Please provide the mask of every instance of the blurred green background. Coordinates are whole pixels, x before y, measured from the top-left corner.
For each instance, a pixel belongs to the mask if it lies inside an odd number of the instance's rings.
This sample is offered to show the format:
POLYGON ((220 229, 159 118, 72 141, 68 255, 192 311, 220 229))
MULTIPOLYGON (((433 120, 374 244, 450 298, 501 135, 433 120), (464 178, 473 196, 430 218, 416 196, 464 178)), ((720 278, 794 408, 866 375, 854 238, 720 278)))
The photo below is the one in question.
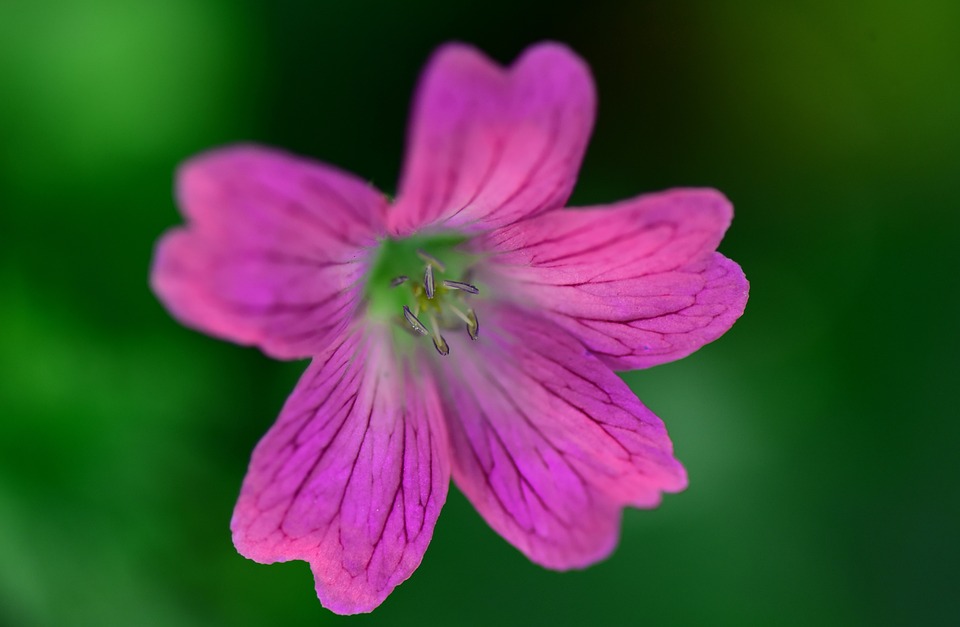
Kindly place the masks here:
POLYGON ((957 391, 960 307, 957 288, 960 181, 960 2, 555 2, 425 2, 4 0, 0 7, 0 622, 11 626, 420 624, 425 625, 953 625, 960 617, 960 518, 957 391), (180 219, 171 199, 171 173, 180 160, 205 148, 239 140, 261 141, 340 165, 392 192, 400 165, 409 99, 423 61, 438 44, 453 39, 475 43, 502 62, 545 37, 569 43, 592 65, 601 97, 597 124, 573 203, 592 204, 677 185, 717 186, 733 199, 738 214, 721 250, 742 264, 753 287, 746 315, 723 339, 680 362, 624 376, 642 399, 666 421, 692 483, 653 512, 626 512, 620 548, 609 560, 584 572, 557 574, 534 567, 490 530, 459 493, 452 493, 422 567, 371 616, 343 620, 320 608, 305 563, 259 566, 235 554, 227 525, 251 449, 273 420, 302 368, 187 331, 170 318, 147 289, 147 272, 155 238, 180 219))

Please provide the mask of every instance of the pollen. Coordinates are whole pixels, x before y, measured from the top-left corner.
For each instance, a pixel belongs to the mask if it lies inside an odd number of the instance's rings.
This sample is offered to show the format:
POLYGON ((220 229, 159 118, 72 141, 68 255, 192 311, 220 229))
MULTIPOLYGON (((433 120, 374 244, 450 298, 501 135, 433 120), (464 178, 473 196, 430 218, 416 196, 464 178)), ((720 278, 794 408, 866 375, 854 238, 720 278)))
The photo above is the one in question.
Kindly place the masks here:
POLYGON ((447 268, 445 264, 425 251, 418 250, 417 255, 424 265, 422 283, 402 274, 390 280, 390 287, 409 289, 410 297, 410 305, 403 305, 403 318, 407 326, 417 335, 430 337, 438 353, 444 356, 449 354, 450 348, 441 331, 466 330, 469 337, 473 340, 477 340, 479 336, 479 323, 476 313, 467 301, 468 297, 479 294, 479 288, 467 282, 449 279, 437 280, 436 275, 445 273, 447 268))

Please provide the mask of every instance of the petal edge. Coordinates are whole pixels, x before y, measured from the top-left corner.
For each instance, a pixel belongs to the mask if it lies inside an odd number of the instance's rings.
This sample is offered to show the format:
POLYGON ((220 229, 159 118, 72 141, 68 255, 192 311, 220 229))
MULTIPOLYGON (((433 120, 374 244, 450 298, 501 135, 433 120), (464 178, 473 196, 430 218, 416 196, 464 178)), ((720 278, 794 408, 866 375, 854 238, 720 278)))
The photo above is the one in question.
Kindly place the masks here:
POLYGON ((235 146, 211 151, 191 159, 178 170, 178 198, 188 225, 168 232, 157 245, 150 277, 151 288, 173 315, 185 325, 237 343, 258 346, 268 354, 281 359, 302 358, 324 353, 330 341, 347 326, 360 300, 362 279, 380 228, 385 199, 367 184, 334 168, 274 150, 252 146, 235 146))
POLYGON ((436 52, 425 70, 414 100, 407 154, 396 204, 390 214, 391 231, 401 236, 424 228, 472 231, 500 226, 562 206, 572 189, 593 124, 595 105, 595 91, 590 73, 584 61, 563 44, 545 43, 529 47, 509 69, 500 68, 474 47, 451 43, 436 52))
POLYGON ((737 264, 714 252, 732 218, 732 207, 723 195, 711 189, 678 189, 645 195, 607 207, 555 211, 493 232, 477 240, 476 248, 493 252, 485 269, 497 288, 527 307, 536 308, 583 341, 597 355, 615 369, 645 368, 679 359, 723 335, 743 313, 750 287, 737 264))
POLYGON ((341 614, 364 613, 375 608, 418 567, 432 536, 433 529, 447 493, 450 472, 445 428, 435 387, 429 377, 413 386, 409 366, 394 367, 380 336, 353 332, 326 358, 314 360, 287 401, 278 420, 255 449, 231 523, 235 546, 242 555, 261 563, 301 560, 309 562, 315 577, 317 593, 324 607, 341 614))
POLYGON ((448 339, 452 355, 461 356, 444 367, 444 400, 453 455, 453 479, 485 519, 503 537, 539 565, 558 570, 585 567, 608 556, 617 542, 622 507, 656 507, 662 492, 676 492, 686 487, 686 473, 674 457, 663 423, 639 402, 623 381, 572 336, 550 322, 505 305, 493 310, 485 309, 485 332, 477 343, 457 336, 448 339))

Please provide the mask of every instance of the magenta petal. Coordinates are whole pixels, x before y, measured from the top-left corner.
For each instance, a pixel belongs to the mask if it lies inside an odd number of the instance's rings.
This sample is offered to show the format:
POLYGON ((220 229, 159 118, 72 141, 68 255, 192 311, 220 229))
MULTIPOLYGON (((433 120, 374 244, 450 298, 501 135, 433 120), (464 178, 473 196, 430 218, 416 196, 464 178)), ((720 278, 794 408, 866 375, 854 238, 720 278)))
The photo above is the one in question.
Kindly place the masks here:
POLYGON ((585 349, 579 341, 550 322, 505 306, 485 310, 481 340, 472 342, 460 333, 449 339, 451 346, 449 362, 444 362, 446 413, 454 457, 453 479, 487 521, 501 535, 537 563, 553 569, 582 568, 607 556, 616 545, 622 506, 653 507, 659 503, 661 492, 681 491, 686 485, 685 471, 672 455, 672 446, 662 422, 642 404, 618 376, 585 349))
POLYGON ((362 181, 333 168, 270 149, 242 145, 206 153, 187 162, 178 173, 177 198, 189 225, 168 232, 158 245, 150 279, 154 291, 175 317, 188 326, 243 344, 260 346, 266 353, 279 358, 298 358, 325 353, 331 338, 345 329, 362 295, 362 279, 383 218, 385 201, 381 194, 362 181))
POLYGON ((563 205, 571 192, 593 124, 595 108, 595 92, 589 70, 578 56, 561 44, 547 43, 531 47, 506 71, 472 47, 457 44, 445 46, 436 53, 423 76, 414 103, 405 167, 396 204, 390 215, 391 230, 403 236, 421 228, 475 230, 501 226, 563 205))
POLYGON ((430 376, 416 373, 411 364, 402 364, 391 355, 386 335, 372 331, 363 336, 358 332, 345 336, 328 357, 312 361, 273 426, 256 447, 231 523, 235 546, 242 555, 261 563, 301 560, 309 562, 315 576, 317 593, 324 606, 341 615, 372 611, 419 566, 447 493, 450 472, 445 427, 435 386, 430 376))
POLYGON ((647 195, 606 207, 557 211, 501 229, 480 240, 476 246, 499 253, 491 258, 490 269, 502 290, 543 309, 544 313, 579 338, 611 367, 618 369, 643 368, 679 359, 723 335, 744 312, 749 286, 738 264, 714 252, 731 220, 732 206, 719 192, 707 189, 681 189, 647 195))

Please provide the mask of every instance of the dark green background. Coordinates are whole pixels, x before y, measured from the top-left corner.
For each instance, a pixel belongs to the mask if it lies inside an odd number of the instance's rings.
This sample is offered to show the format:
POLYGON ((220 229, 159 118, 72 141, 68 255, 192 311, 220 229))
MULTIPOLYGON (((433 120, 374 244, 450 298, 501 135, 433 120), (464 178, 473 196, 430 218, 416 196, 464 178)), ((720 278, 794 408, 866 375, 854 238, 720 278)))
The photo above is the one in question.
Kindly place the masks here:
POLYGON ((564 2, 541 6, 520 2, 282 2, 89 0, 85 2, 5 0, 0 9, 0 625, 311 625, 348 622, 320 608, 306 564, 259 566, 235 554, 227 525, 251 448, 271 423, 302 368, 196 334, 173 323, 147 288, 147 270, 156 236, 179 220, 171 198, 171 174, 178 161, 205 148, 242 139, 269 143, 340 165, 392 192, 398 174, 410 96, 419 70, 434 46, 451 39, 473 42, 503 62, 544 37, 568 42, 592 65, 600 92, 599 118, 573 202, 599 203, 676 185, 716 186, 735 202, 736 220, 720 250, 742 264, 753 286, 746 314, 725 338, 680 362, 625 376, 641 398, 665 420, 690 474, 690 488, 652 512, 627 511, 620 547, 611 559, 584 572, 557 574, 533 566, 487 527, 458 492, 452 493, 422 567, 371 616, 351 620, 354 625, 949 625, 960 617, 957 381, 960 164, 960 2, 564 2))

